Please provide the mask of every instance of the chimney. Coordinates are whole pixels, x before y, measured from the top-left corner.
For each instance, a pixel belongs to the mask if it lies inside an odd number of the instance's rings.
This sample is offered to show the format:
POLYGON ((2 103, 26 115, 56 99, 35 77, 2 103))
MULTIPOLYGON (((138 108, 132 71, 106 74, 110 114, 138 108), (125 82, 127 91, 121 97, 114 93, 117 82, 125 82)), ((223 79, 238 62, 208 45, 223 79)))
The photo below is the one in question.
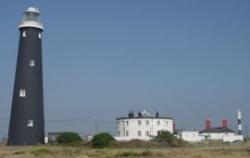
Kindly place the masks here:
POLYGON ((132 111, 129 111, 128 116, 130 119, 132 117, 131 112, 132 111))
POLYGON ((135 117, 134 116, 134 112, 133 111, 129 111, 128 117, 131 118, 135 117))
POLYGON ((226 120, 222 120, 222 128, 228 128, 228 121, 226 120))
POLYGON ((211 129, 212 125, 211 124, 211 120, 209 119, 205 121, 205 129, 211 129))
POLYGON ((160 117, 159 116, 159 112, 157 110, 156 114, 156 118, 160 117))
POLYGON ((138 117, 142 117, 142 114, 139 110, 138 113, 138 117))

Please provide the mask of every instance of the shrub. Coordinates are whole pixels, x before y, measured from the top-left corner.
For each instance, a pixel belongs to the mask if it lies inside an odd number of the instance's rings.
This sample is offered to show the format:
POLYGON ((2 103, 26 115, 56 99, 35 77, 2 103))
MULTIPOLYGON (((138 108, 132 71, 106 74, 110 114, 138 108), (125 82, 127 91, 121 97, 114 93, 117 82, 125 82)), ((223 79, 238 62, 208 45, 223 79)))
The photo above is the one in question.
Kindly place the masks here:
POLYGON ((46 148, 43 148, 39 149, 33 150, 30 152, 36 156, 39 156, 45 154, 49 154, 50 152, 50 150, 46 148))
POLYGON ((26 153, 26 151, 18 151, 14 152, 14 155, 21 155, 26 153))
POLYGON ((153 145, 150 141, 146 141, 135 139, 133 139, 129 141, 121 141, 114 143, 111 144, 112 147, 116 147, 129 148, 147 148, 153 146, 153 145))
POLYGON ((139 157, 140 155, 141 154, 136 152, 130 151, 126 151, 128 152, 123 152, 116 155, 116 157, 130 157, 128 158, 139 157))
POLYGON ((79 134, 72 132, 65 132, 61 133, 57 138, 56 141, 58 144, 69 145, 79 145, 82 141, 81 136, 80 138, 79 134))
POLYGON ((167 131, 162 131, 164 130, 160 131, 159 131, 158 135, 154 138, 155 141, 163 143, 167 143, 169 146, 173 146, 176 147, 184 145, 184 141, 175 137, 173 134, 167 131))
POLYGON ((150 151, 145 151, 141 153, 142 158, 143 157, 147 157, 152 156, 152 152, 150 151))
POLYGON ((115 140, 112 135, 111 135, 108 133, 100 133, 96 135, 95 135, 92 140, 92 143, 93 147, 98 148, 102 148, 110 146, 111 142, 115 141, 115 140))
POLYGON ((127 157, 132 158, 137 157, 135 158, 142 157, 152 157, 153 156, 152 152, 148 151, 138 152, 131 151, 127 151, 125 152, 124 152, 116 154, 116 157, 125 157, 123 158, 127 157))

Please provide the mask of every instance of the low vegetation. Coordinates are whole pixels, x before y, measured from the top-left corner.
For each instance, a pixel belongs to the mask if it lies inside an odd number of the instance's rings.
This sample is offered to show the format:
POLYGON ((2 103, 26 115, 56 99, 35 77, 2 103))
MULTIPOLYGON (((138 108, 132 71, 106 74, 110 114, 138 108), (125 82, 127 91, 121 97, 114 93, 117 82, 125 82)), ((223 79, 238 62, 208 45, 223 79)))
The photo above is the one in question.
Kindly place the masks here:
POLYGON ((80 138, 79 134, 72 132, 63 132, 65 133, 61 133, 56 140, 57 143, 63 145, 80 145, 82 141, 81 136, 80 138))
POLYGON ((68 144, 66 145, 60 145, 50 144, 42 146, 11 147, 3 146, 5 145, 0 146, 0 158, 9 158, 13 157, 18 158, 52 158, 56 157, 65 158, 169 158, 208 158, 212 157, 217 158, 250 158, 250 142, 230 143, 204 141, 199 143, 191 143, 183 145, 183 141, 172 137, 172 135, 166 132, 162 131, 154 140, 150 141, 133 140, 128 142, 116 142, 110 134, 106 133, 100 133, 95 135, 91 143, 87 144, 88 143, 82 144, 82 140, 74 133, 69 133, 67 132, 63 134, 58 138, 58 142, 62 144, 68 144))
POLYGON ((93 147, 97 148, 101 148, 108 147, 110 146, 112 142, 115 142, 115 140, 111 134, 107 133, 100 133, 96 135, 95 135, 92 140, 92 143, 93 147))
POLYGON ((177 138, 171 133, 167 131, 162 131, 164 130, 160 131, 159 132, 158 134, 154 139, 155 142, 163 143, 164 145, 164 142, 166 146, 175 147, 180 147, 185 145, 185 142, 182 140, 177 138))
POLYGON ((133 151, 127 151, 123 152, 116 154, 116 157, 149 157, 153 156, 152 152, 150 151, 137 152, 133 151))
POLYGON ((54 145, 50 146, 48 145, 44 146, 16 147, 12 147, 0 146, 0 157, 9 158, 13 157, 18 158, 52 158, 56 157, 63 158, 212 158, 210 157, 219 158, 250 158, 250 153, 248 150, 250 144, 240 143, 242 144, 236 144, 226 145, 223 147, 215 147, 211 146, 205 147, 185 147, 177 148, 173 147, 155 148, 146 148, 148 149, 140 148, 115 148, 111 147, 107 148, 97 149, 91 147, 75 146, 58 146, 54 145))
POLYGON ((45 154, 49 154, 50 152, 50 150, 46 148, 41 148, 33 150, 30 152, 30 153, 36 156, 44 155, 45 154))

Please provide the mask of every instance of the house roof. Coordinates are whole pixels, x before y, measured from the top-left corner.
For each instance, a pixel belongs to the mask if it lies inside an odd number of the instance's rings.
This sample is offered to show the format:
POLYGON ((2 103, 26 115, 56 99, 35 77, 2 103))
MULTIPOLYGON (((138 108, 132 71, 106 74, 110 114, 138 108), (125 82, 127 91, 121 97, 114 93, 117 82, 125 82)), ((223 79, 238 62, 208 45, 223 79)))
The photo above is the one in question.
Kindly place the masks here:
POLYGON ((214 128, 205 129, 200 131, 200 133, 235 133, 232 129, 219 127, 212 127, 214 128))
POLYGON ((145 116, 137 117, 139 116, 136 116, 132 117, 118 117, 116 120, 133 119, 166 119, 175 120, 171 117, 161 117, 149 116, 145 116))

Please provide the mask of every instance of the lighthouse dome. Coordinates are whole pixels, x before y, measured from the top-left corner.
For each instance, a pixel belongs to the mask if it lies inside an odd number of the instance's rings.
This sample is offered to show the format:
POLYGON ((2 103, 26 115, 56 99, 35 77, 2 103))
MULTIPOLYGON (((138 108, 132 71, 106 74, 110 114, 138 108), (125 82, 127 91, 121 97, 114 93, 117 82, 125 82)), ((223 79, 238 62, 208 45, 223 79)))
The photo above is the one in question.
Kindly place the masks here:
POLYGON ((36 28, 43 30, 43 25, 40 20, 40 16, 39 9, 35 7, 29 7, 25 12, 24 10, 23 17, 19 26, 20 29, 23 28, 31 27, 36 28))
POLYGON ((34 12, 39 13, 39 9, 34 7, 29 7, 27 10, 27 12, 34 12))

